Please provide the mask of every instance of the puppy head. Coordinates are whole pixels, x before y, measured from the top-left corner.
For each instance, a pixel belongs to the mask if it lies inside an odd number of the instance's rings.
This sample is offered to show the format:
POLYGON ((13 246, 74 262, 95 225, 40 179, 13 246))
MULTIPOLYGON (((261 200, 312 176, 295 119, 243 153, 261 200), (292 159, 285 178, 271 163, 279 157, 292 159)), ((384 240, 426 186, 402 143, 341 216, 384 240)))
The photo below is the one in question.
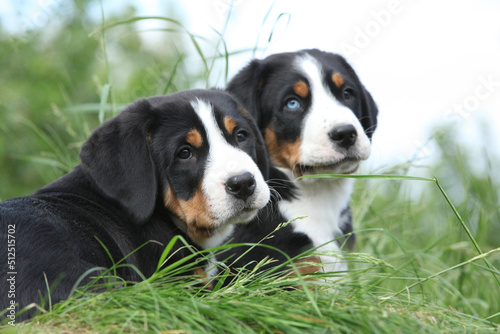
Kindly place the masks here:
POLYGON ((371 96, 361 83, 354 71, 341 56, 316 50, 304 50, 298 52, 275 54, 263 60, 254 60, 233 79, 228 86, 228 90, 236 95, 255 117, 264 136, 270 157, 275 165, 289 171, 291 176, 318 173, 352 173, 357 169, 361 160, 367 159, 370 153, 370 144, 372 135, 376 127, 378 110, 371 96))
POLYGON ((246 113, 229 94, 215 90, 209 91, 195 90, 138 101, 127 108, 119 115, 101 126, 82 147, 81 159, 89 174, 103 193, 119 203, 139 225, 147 221, 159 203, 174 215, 176 223, 196 242, 203 246, 206 240, 227 229, 230 224, 250 221, 269 200, 269 190, 262 175, 267 173, 264 145, 259 133, 246 113))

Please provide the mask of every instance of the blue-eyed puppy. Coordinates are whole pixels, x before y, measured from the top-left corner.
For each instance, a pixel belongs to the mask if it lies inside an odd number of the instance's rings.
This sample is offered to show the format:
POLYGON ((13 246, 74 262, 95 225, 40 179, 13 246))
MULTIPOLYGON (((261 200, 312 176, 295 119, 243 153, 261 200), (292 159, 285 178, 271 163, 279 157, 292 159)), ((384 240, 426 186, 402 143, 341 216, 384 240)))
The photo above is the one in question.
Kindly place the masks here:
MULTIPOLYGON (((330 251, 331 256, 320 256, 324 271, 345 271, 347 266, 341 255, 335 255, 344 240, 332 241, 353 230, 349 204, 350 196, 353 189, 353 180, 348 178, 320 179, 307 178, 295 180, 299 177, 314 174, 351 174, 357 170, 361 162, 369 157, 371 149, 371 139, 376 127, 378 110, 371 96, 359 79, 352 67, 339 55, 313 49, 294 52, 274 54, 262 60, 253 60, 230 81, 227 90, 239 98, 243 105, 255 119, 264 137, 272 166, 269 182, 279 194, 268 207, 259 214, 258 224, 239 226, 232 239, 234 243, 247 242, 258 242, 273 231, 279 224, 301 216, 306 218, 296 220, 276 233, 274 237, 262 241, 283 251, 292 258, 308 249, 319 247, 319 251, 330 251)), ((286 260, 281 254, 262 247, 256 247, 233 265, 241 267, 270 255, 281 262, 286 260)), ((239 252, 231 258, 236 259, 245 252, 247 248, 241 247, 239 252)), ((352 245, 354 241, 354 234, 346 242, 352 245)))

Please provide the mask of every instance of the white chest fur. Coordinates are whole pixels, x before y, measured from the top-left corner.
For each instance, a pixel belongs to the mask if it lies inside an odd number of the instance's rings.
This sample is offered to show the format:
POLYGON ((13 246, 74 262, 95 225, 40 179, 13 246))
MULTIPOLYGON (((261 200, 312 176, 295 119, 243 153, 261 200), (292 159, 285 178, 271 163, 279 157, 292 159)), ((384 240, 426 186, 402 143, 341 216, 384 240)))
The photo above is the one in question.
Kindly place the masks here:
POLYGON ((350 179, 339 178, 337 179, 304 179, 297 181, 298 193, 298 197, 290 201, 279 201, 279 207, 280 211, 286 219, 290 220, 298 217, 304 217, 306 218, 296 220, 291 223, 295 231, 306 234, 312 241, 314 247, 318 247, 317 252, 323 253, 320 257, 325 272, 338 271, 343 271, 347 270, 347 265, 340 254, 333 254, 340 250, 337 242, 332 240, 342 235, 340 226, 341 218, 340 220, 341 213, 348 203, 353 189, 354 180, 350 179))

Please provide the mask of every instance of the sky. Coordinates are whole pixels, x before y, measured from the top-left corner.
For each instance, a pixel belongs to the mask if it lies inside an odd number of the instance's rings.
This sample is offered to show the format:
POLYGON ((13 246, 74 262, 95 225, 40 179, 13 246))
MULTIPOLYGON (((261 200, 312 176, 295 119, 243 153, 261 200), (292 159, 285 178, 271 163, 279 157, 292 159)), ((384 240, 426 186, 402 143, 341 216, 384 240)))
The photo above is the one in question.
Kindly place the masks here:
MULTIPOLYGON (((379 126, 373 139, 373 151, 369 163, 372 168, 407 161, 417 152, 432 157, 435 152, 432 143, 428 139, 433 128, 438 124, 454 123, 459 129, 458 140, 474 149, 484 136, 477 124, 478 119, 490 125, 493 135, 487 148, 500 155, 499 137, 494 130, 500 127, 500 0, 443 0, 439 1, 421 0, 364 0, 350 1, 328 0, 233 0, 173 0, 168 1, 136 1, 140 15, 168 15, 180 20, 191 33, 216 41, 220 32, 224 32, 224 39, 229 52, 260 47, 253 57, 262 58, 273 53, 298 50, 304 48, 316 48, 343 55, 355 69, 365 86, 371 93, 379 107, 379 126), (226 17, 231 8, 231 14, 226 27, 226 17)), ((245 52, 230 58, 229 78, 252 59, 252 52, 245 52)), ((49 9, 64 5, 64 0, 38 0, 38 7, 49 9)), ((116 9, 122 2, 115 0, 104 1, 106 13, 116 9)), ((143 22, 143 29, 149 29, 160 23, 151 20, 143 22)), ((201 68, 201 61, 192 56, 193 69, 201 68)), ((145 38, 151 38, 151 47, 155 47, 154 34, 144 34, 145 38)), ((214 78, 213 85, 223 87, 223 82, 214 78)), ((100 10, 96 7, 96 17, 100 18, 100 10)))

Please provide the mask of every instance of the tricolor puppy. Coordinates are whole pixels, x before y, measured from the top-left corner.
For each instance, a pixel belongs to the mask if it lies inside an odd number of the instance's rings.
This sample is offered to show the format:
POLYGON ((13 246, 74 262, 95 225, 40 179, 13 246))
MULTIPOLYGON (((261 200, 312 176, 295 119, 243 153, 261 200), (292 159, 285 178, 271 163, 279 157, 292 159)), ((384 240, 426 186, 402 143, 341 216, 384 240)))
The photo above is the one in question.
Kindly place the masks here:
MULTIPOLYGON (((377 123, 377 108, 371 96, 362 84, 352 68, 341 56, 313 49, 272 55, 262 60, 253 60, 232 79, 226 90, 237 96, 256 121, 264 137, 272 165, 269 183, 279 194, 259 216, 259 223, 246 226, 239 226, 233 237, 232 242, 258 242, 275 229, 278 224, 299 217, 306 217, 295 221, 277 232, 273 238, 267 239, 263 242, 278 248, 293 257, 308 249, 318 247, 320 251, 338 251, 344 240, 333 241, 352 230, 349 202, 354 180, 348 178, 320 179, 307 178, 295 180, 299 177, 314 174, 351 174, 357 170, 361 162, 370 156, 371 139, 377 123)), ((258 246, 234 265, 244 266, 253 260, 261 260, 268 254, 282 262, 286 259, 280 254, 258 246)), ((345 271, 347 267, 341 256, 331 252, 332 256, 320 256, 325 271, 345 271)), ((355 235, 351 235, 347 243, 353 244, 355 235)))
MULTIPOLYGON (((270 192, 262 174, 267 171, 267 159, 263 142, 259 132, 246 111, 226 92, 214 90, 195 90, 140 100, 130 105, 118 115, 97 128, 83 146, 80 153, 81 163, 66 175, 29 196, 8 200, 0 204, 1 245, 0 257, 6 260, 12 258, 12 266, 8 268, 6 263, 1 269, 1 310, 10 307, 9 300, 17 302, 17 311, 33 302, 40 303, 39 294, 47 300, 47 282, 51 289, 51 303, 65 299, 83 274, 95 267, 108 268, 120 260, 139 269, 146 278, 156 270, 162 251, 175 235, 181 235, 195 246, 205 248, 217 245, 231 233, 233 224, 249 222, 269 200, 270 192), (15 286, 13 298, 7 298, 12 286, 6 282, 9 277, 14 277, 15 286)), ((139 280, 140 276, 128 266, 120 266, 117 274, 127 280, 139 280)), ((168 261, 173 262, 191 253, 179 242, 168 261)), ((82 283, 88 282, 100 272, 94 272, 84 278, 82 283)))

